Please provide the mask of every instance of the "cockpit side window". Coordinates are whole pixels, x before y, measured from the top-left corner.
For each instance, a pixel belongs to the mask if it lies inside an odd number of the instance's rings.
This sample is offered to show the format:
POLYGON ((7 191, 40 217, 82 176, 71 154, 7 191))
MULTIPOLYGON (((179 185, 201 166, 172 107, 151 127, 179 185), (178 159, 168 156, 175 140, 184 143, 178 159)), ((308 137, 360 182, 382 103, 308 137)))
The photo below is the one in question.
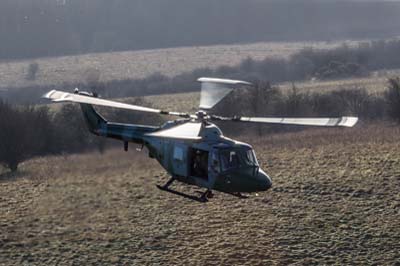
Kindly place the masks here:
POLYGON ((219 154, 214 151, 213 151, 211 155, 211 160, 212 158, 211 164, 211 168, 215 171, 213 172, 219 173, 221 171, 220 166, 220 161, 218 155, 219 154))
POLYGON ((240 166, 238 155, 236 151, 232 150, 222 150, 220 153, 222 171, 224 171, 232 168, 236 168, 240 166))

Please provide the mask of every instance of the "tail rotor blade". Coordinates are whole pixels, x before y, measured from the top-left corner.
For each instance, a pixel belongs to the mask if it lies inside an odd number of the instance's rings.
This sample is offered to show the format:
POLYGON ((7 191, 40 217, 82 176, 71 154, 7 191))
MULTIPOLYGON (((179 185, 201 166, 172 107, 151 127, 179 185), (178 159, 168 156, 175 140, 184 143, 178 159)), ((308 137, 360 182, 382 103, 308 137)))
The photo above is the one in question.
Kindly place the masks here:
POLYGON ((242 86, 249 86, 253 84, 244 81, 227 79, 211 78, 201 77, 197 81, 201 82, 201 86, 200 109, 210 109, 214 106, 233 90, 235 87, 242 86))

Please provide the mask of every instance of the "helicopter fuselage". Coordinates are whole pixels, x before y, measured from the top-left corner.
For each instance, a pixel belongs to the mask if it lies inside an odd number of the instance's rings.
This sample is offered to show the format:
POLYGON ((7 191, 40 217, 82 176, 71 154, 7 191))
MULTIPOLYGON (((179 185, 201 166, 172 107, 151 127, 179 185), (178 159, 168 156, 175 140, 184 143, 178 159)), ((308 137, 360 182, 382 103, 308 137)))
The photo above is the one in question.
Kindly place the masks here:
POLYGON ((204 123, 200 132, 201 140, 197 141, 189 140, 179 140, 167 138, 162 139, 149 137, 144 137, 144 143, 149 150, 149 156, 156 159, 169 174, 179 181, 197 186, 229 193, 242 192, 251 192, 264 191, 271 187, 272 183, 270 178, 260 167, 257 161, 254 151, 250 145, 227 138, 223 136, 221 130, 215 125, 211 123, 204 123))
POLYGON ((224 137, 220 129, 214 124, 207 122, 189 121, 185 119, 170 121, 159 127, 108 122, 97 113, 91 105, 81 104, 82 110, 89 129, 93 133, 100 136, 123 140, 125 151, 128 147, 128 141, 146 146, 149 151, 149 157, 156 159, 165 170, 176 180, 212 190, 216 190, 229 193, 266 191, 272 184, 271 178, 259 167, 254 151, 250 145, 224 137), (202 126, 197 140, 154 136, 153 133, 161 132, 187 123, 202 126))

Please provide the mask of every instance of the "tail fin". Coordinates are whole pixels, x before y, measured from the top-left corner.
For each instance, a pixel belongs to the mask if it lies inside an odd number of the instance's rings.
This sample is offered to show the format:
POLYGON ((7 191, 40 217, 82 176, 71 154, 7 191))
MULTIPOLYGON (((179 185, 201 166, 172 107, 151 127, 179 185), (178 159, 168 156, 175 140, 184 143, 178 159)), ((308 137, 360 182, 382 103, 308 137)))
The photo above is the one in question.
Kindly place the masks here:
POLYGON ((126 109, 143 111, 157 113, 161 113, 160 110, 138 106, 125 104, 116 102, 98 99, 99 100, 88 98, 91 97, 98 97, 94 94, 86 92, 81 92, 76 88, 73 94, 60 91, 52 90, 42 97, 50 99, 54 102, 75 102, 80 104, 85 120, 90 132, 96 135, 121 140, 125 143, 132 142, 143 144, 144 142, 144 136, 149 133, 152 133, 160 129, 159 127, 131 124, 115 123, 109 122, 96 112, 92 105, 93 104, 126 109), (75 97, 74 93, 89 97, 84 97, 80 96, 75 97))
POLYGON ((90 132, 91 132, 97 135, 104 135, 101 133, 105 133, 105 130, 107 126, 107 122, 100 114, 96 112, 92 105, 88 104, 80 104, 85 120, 90 132))

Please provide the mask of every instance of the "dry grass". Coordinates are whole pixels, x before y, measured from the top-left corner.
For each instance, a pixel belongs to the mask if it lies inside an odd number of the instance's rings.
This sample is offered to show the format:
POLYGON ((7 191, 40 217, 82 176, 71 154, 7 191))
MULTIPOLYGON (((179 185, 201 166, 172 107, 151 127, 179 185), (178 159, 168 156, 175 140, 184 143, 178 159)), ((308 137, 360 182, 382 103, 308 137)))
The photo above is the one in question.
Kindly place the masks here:
POLYGON ((180 93, 160 95, 145 96, 144 99, 148 102, 153 106, 157 108, 160 108, 164 110, 172 110, 186 112, 193 112, 197 111, 200 101, 200 89, 199 92, 180 93))
MULTIPOLYGON (((388 84, 388 79, 391 78, 396 77, 400 75, 400 70, 392 70, 388 71, 382 70, 384 71, 373 72, 371 76, 366 77, 362 78, 354 78, 333 80, 321 81, 312 81, 298 82, 294 84, 297 86, 300 92, 328 92, 340 89, 354 89, 365 88, 369 94, 380 94, 387 88, 388 84)), ((279 85, 282 91, 286 92, 292 90, 292 83, 287 82, 279 85)))
MULTIPOLYGON (((211 202, 203 205, 157 190, 153 185, 163 182, 167 177, 159 166, 144 155, 113 150, 103 155, 95 153, 34 159, 24 163, 18 176, 13 177, 3 174, 0 183, 0 265, 108 265, 285 265, 364 264, 389 265, 398 262, 400 245, 400 153, 400 127, 391 125, 373 125, 346 129, 313 129, 297 133, 280 134, 262 138, 243 137, 255 146, 261 166, 273 177, 274 188, 244 201, 218 192, 211 202)), ((185 186, 179 185, 178 189, 187 190, 185 186)))
MULTIPOLYGON (((305 47, 326 48, 332 48, 342 44, 344 42, 319 42, 267 43, 259 43, 236 45, 224 45, 189 47, 123 52, 100 53, 75 56, 69 56, 49 58, 41 58, 34 60, 25 60, 0 63, 0 88, 11 88, 38 85, 55 85, 65 83, 85 82, 90 77, 95 78, 98 74, 101 81, 117 80, 129 78, 142 78, 157 72, 169 76, 173 76, 199 68, 206 67, 215 68, 222 65, 235 65, 245 58, 262 59, 266 57, 285 57, 305 47), (40 64, 36 79, 32 81, 25 79, 27 68, 32 61, 40 64)), ((355 41, 347 41, 347 45, 354 45, 355 41)))

